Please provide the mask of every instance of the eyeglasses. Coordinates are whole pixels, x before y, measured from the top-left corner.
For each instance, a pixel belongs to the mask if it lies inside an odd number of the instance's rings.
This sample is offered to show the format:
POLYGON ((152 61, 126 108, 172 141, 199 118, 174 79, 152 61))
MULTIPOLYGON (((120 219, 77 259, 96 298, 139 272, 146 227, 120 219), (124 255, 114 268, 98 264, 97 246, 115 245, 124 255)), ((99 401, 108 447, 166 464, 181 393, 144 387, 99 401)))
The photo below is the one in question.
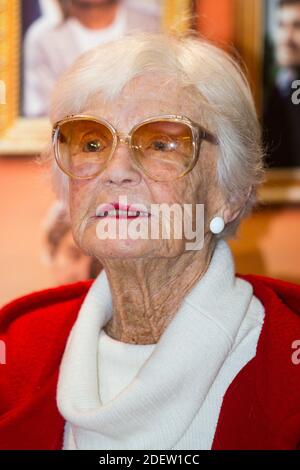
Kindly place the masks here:
POLYGON ((119 133, 115 129, 109 122, 88 115, 72 115, 54 124, 52 136, 55 158, 57 163, 61 170, 72 178, 81 179, 91 179, 102 173, 113 156, 118 144, 127 144, 130 149, 134 165, 152 179, 156 181, 171 181, 182 177, 192 170, 198 160, 202 141, 205 140, 217 146, 218 142, 216 137, 201 126, 184 116, 171 115, 152 117, 141 122, 134 126, 128 135, 119 133))

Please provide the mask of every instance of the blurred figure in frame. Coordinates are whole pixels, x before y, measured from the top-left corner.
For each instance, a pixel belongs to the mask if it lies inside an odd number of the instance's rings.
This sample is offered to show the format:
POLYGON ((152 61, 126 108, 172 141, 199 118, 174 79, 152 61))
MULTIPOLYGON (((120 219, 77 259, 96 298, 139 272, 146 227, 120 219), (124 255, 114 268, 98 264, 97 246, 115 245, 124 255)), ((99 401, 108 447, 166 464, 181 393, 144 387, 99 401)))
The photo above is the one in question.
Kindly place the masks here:
POLYGON ((151 32, 159 30, 160 22, 158 9, 138 6, 122 0, 57 0, 57 5, 53 4, 53 11, 49 16, 49 9, 41 8, 47 13, 47 17, 42 17, 32 24, 25 36, 24 49, 24 114, 29 117, 47 116, 48 108, 48 101, 55 82, 60 76, 81 54, 98 45, 115 40, 134 30, 141 30, 151 32))
POLYGON ((278 69, 265 102, 264 122, 265 132, 265 139, 268 149, 268 164, 272 167, 295 167, 300 166, 300 135, 299 131, 300 121, 300 106, 293 102, 292 97, 295 90, 292 86, 293 82, 300 79, 300 0, 280 0, 278 3, 278 9, 277 14, 278 20, 275 37, 275 56, 278 69))

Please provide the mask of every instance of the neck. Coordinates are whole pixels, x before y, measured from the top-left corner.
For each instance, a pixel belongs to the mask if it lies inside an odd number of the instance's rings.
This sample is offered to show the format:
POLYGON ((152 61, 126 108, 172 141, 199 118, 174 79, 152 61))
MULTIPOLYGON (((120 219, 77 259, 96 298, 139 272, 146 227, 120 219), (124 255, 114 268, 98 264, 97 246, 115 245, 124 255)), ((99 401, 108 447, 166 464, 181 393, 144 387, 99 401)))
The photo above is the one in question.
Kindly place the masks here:
POLYGON ((291 74, 297 77, 299 76, 300 72, 300 66, 296 65, 290 65, 292 66, 282 67, 280 70, 280 72, 283 72, 291 74))
POLYGON ((296 78, 300 76, 300 66, 293 66, 295 67, 291 67, 291 70, 294 75, 296 78))
POLYGON ((110 286, 113 305, 113 315, 110 321, 104 327, 105 332, 111 337, 121 342, 136 344, 153 344, 157 342, 174 316, 187 293, 204 274, 208 267, 215 244, 210 241, 199 251, 189 251, 176 258, 167 259, 163 258, 147 260, 102 260, 110 286))

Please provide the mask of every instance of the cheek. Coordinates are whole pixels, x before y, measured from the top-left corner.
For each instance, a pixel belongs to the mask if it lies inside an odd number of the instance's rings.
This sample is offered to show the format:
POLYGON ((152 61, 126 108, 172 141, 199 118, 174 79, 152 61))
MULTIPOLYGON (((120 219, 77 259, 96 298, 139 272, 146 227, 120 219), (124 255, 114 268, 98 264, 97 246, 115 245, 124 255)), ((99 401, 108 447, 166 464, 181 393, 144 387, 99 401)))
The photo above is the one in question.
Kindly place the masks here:
POLYGON ((150 189, 151 197, 151 201, 156 204, 160 204, 165 203, 170 204, 194 204, 199 202, 202 203, 205 198, 206 191, 206 187, 199 179, 199 175, 191 173, 171 183, 159 183, 152 185, 150 189))
POLYGON ((73 214, 77 213, 78 209, 83 207, 85 203, 89 193, 89 187, 87 181, 83 181, 78 180, 74 181, 70 181, 70 208, 71 209, 73 214))
POLYGON ((76 180, 70 182, 69 200, 70 208, 70 212, 74 233, 78 230, 79 225, 80 225, 87 214, 91 206, 92 197, 93 193, 94 185, 91 181, 84 181, 76 180))
POLYGON ((189 181, 187 185, 190 196, 193 198, 195 203, 199 203, 207 205, 211 197, 211 193, 214 193, 215 189, 218 186, 217 181, 217 155, 210 148, 206 147, 202 147, 203 149, 199 159, 195 167, 192 172, 188 175, 189 181))
POLYGON ((275 41, 277 45, 281 45, 281 43, 285 36, 285 31, 282 29, 278 29, 276 34, 275 41))
POLYGON ((156 185, 152 186, 150 190, 151 194, 151 202, 156 203, 154 204, 166 203, 170 203, 175 202, 176 192, 171 184, 167 183, 159 183, 156 185))

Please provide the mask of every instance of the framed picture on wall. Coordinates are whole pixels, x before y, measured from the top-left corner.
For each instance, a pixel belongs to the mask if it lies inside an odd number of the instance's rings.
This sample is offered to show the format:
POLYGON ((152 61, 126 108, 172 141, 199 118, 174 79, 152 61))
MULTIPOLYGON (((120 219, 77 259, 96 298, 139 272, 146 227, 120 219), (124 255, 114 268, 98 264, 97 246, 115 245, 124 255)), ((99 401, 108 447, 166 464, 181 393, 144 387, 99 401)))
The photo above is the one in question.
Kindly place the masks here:
POLYGON ((33 21, 30 25, 26 24, 27 28, 24 35, 23 46, 23 71, 21 84, 23 100, 22 105, 22 114, 28 117, 42 117, 47 116, 49 108, 49 99, 55 83, 62 74, 81 54, 98 45, 115 40, 134 30, 147 31, 159 31, 161 27, 161 19, 160 4, 155 0, 145 1, 123 0, 46 0, 38 1, 26 0, 22 3, 28 3, 27 8, 22 10, 23 28, 24 32, 24 19, 28 20, 28 13, 31 7, 33 21), (40 6, 40 13, 37 19, 36 5, 40 6))
POLYGON ((1 0, 0 23, 0 88, 1 93, 0 112, 0 155, 36 155, 44 149, 45 143, 49 141, 50 127, 47 115, 51 90, 56 79, 81 53, 98 44, 120 37, 124 34, 133 30, 148 31, 184 30, 190 26, 189 16, 192 10, 193 0, 1 0), (102 6, 106 5, 105 15, 102 6))
POLYGON ((299 98, 300 82, 300 0, 265 0, 265 15, 264 80, 263 120, 268 156, 268 163, 270 167, 283 168, 300 168, 300 102, 299 98))
POLYGON ((262 126, 266 155, 267 176, 265 184, 261 187, 260 198, 262 202, 274 204, 300 203, 300 40, 300 0, 220 0, 213 2, 206 0, 197 0, 195 4, 198 18, 197 25, 200 34, 222 46, 230 52, 235 48, 246 67, 262 126), (221 15, 223 19, 222 28, 218 27, 221 15))

